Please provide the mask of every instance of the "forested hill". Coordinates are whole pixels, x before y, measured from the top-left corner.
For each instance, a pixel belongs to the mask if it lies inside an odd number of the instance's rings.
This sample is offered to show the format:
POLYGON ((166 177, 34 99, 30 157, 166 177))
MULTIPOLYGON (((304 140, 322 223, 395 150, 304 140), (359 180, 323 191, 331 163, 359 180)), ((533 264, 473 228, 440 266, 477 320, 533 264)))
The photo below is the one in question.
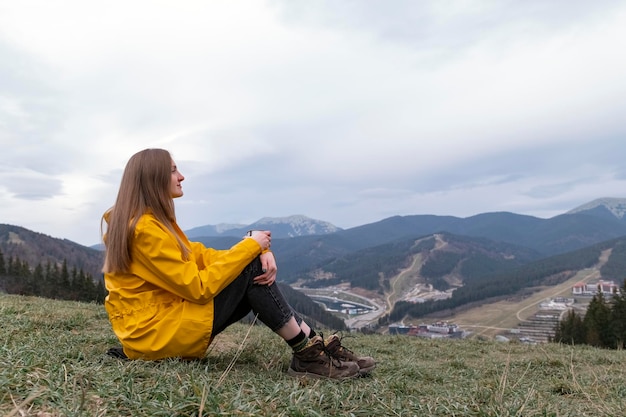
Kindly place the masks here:
POLYGON ((556 285, 572 277, 580 270, 591 267, 599 263, 601 254, 605 252, 609 253, 608 261, 600 268, 601 279, 612 280, 621 285, 626 278, 626 236, 613 240, 607 241, 581 249, 528 263, 518 267, 489 274, 485 274, 466 281, 463 287, 457 288, 449 299, 419 303, 400 302, 396 303, 390 315, 380 320, 384 324, 399 320, 406 316, 421 317, 440 312, 452 312, 456 309, 462 308, 473 303, 483 304, 491 302, 503 297, 527 292, 539 287, 556 285))
POLYGON ((70 268, 81 270, 95 278, 101 277, 101 271, 103 260, 103 252, 76 243, 66 239, 58 239, 20 227, 6 224, 0 224, 0 251, 4 256, 5 260, 15 257, 28 264, 33 268, 40 263, 43 267, 48 263, 55 265, 60 265, 65 261, 70 268))
POLYGON ((414 283, 430 284, 436 289, 444 291, 455 285, 461 285, 466 281, 490 273, 514 268, 540 258, 542 254, 527 248, 500 242, 491 241, 487 239, 453 235, 448 233, 440 233, 416 239, 405 239, 349 253, 317 264, 306 273, 295 275, 300 286, 320 287, 345 283, 382 294, 390 285, 390 280, 416 262, 416 256, 420 257, 419 264, 412 273, 415 277, 414 283))

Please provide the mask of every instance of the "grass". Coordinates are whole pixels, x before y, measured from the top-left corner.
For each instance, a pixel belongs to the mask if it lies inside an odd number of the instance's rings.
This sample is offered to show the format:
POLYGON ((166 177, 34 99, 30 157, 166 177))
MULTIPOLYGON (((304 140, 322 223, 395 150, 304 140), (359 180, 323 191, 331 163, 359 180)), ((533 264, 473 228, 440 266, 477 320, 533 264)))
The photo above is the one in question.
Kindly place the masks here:
POLYGON ((356 351, 374 356, 379 363, 372 376, 343 382, 293 379, 285 373, 291 356, 286 345, 263 326, 234 325, 216 339, 205 359, 198 361, 166 360, 158 362, 122 361, 104 355, 105 350, 117 344, 102 306, 0 294, 0 415, 49 417, 56 416, 365 416, 622 416, 626 414, 626 352, 549 344, 532 346, 514 343, 508 344, 477 340, 429 340, 405 336, 349 334, 344 337, 345 344, 356 351))

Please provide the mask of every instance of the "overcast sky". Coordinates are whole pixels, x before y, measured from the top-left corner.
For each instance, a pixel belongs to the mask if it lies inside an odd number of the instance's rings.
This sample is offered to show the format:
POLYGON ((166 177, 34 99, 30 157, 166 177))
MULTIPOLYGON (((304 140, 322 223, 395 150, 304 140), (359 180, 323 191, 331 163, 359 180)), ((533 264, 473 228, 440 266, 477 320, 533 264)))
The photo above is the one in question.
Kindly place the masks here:
POLYGON ((90 246, 100 241, 100 215, 114 203, 123 168, 132 154, 149 146, 169 149, 184 176, 185 196, 176 201, 177 219, 183 229, 209 224, 253 222, 261 218, 301 214, 346 228, 373 222, 395 215, 430 214, 465 217, 485 212, 504 211, 549 218, 601 197, 626 197, 626 2, 613 1, 433 1, 147 1, 62 1, 0 0, 0 221, 90 246))

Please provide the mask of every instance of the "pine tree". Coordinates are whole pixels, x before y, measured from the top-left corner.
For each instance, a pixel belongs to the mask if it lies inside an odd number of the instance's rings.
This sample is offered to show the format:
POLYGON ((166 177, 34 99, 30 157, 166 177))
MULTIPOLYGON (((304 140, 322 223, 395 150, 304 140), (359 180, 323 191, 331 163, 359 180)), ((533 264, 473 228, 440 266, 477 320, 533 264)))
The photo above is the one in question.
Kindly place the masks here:
POLYGON ((92 278, 89 274, 85 274, 82 268, 78 273, 73 283, 74 293, 77 300, 84 301, 97 301, 96 287, 94 282, 92 278))
POLYGON ((611 307, 610 324, 612 333, 615 339, 615 348, 622 349, 625 347, 626 339, 626 282, 625 280, 620 290, 615 293, 611 302, 611 307))
POLYGON ((44 283, 44 271, 40 262, 35 268, 33 272, 32 287, 33 295, 40 296, 42 291, 42 287, 44 283))
POLYGON ((100 304, 104 303, 107 292, 102 279, 97 280, 96 289, 96 297, 95 301, 99 303, 100 304))
POLYGON ((67 264, 67 260, 65 258, 62 264, 60 276, 59 287, 57 291, 58 298, 63 299, 70 299, 70 295, 71 290, 70 283, 70 277, 67 264))
POLYGON ((25 261, 22 265, 22 270, 20 278, 20 282, 21 290, 18 292, 23 295, 37 295, 35 284, 34 272, 31 272, 29 266, 25 261))
POLYGON ((585 329, 586 339, 586 343, 592 346, 601 347, 613 347, 614 343, 614 338, 611 332, 610 326, 611 312, 610 308, 606 301, 602 293, 598 288, 598 291, 589 304, 585 317, 583 321, 585 329))
POLYGON ((569 310, 565 317, 557 326, 555 334, 554 341, 558 343, 572 344, 572 345, 585 343, 585 329, 582 318, 573 310, 569 310))
POLYGON ((6 268, 4 256, 1 250, 0 251, 0 276, 4 276, 6 273, 6 268))
POLYGON ((20 262, 18 258, 12 256, 8 258, 8 263, 6 267, 6 275, 13 277, 17 276, 18 274, 19 266, 18 266, 20 262))
POLYGON ((21 261, 17 256, 11 256, 8 261, 6 275, 5 274, 4 285, 5 289, 8 293, 23 294, 25 285, 30 277, 30 270, 29 266, 25 261, 21 261))
POLYGON ((57 299, 55 298, 59 298, 59 290, 61 279, 61 273, 57 264, 51 264, 49 261, 47 264, 46 271, 45 288, 42 294, 43 297, 57 299))
POLYGON ((66 295, 67 299, 72 300, 80 300, 78 293, 80 289, 81 283, 79 283, 77 268, 73 267, 70 272, 69 287, 67 291, 66 290, 66 295))

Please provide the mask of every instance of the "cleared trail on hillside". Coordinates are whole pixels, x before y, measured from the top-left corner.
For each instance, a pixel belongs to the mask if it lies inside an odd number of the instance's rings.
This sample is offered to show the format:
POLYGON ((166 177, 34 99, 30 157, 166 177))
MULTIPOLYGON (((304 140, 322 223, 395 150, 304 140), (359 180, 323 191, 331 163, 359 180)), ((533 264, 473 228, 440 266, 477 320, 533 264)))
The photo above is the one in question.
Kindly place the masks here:
MULTIPOLYGON (((410 266, 400 271, 400 273, 394 277, 390 278, 390 290, 386 295, 386 309, 385 313, 390 313, 393 309, 395 303, 402 298, 404 294, 402 290, 402 285, 409 281, 416 281, 420 279, 420 271, 423 264, 424 260, 421 254, 416 254, 410 266)), ((448 245, 448 243, 442 239, 440 235, 434 234, 435 244, 432 251, 438 251, 448 245)), ((420 242, 417 240, 416 244, 420 242)))

